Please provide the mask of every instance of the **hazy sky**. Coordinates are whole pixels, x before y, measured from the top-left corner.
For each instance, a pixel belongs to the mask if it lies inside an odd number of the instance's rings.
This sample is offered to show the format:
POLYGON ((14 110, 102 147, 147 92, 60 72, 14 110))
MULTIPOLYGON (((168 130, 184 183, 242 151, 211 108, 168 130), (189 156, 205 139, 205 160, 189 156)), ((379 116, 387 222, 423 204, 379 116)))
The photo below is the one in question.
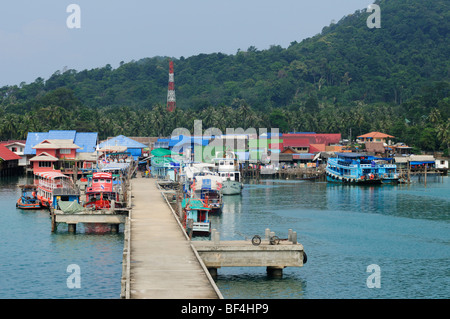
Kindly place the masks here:
POLYGON ((360 9, 366 9, 374 0, 170 0, 121 0, 2 0, 0 7, 0 86, 18 84, 23 81, 29 83, 40 77, 47 79, 56 71, 65 67, 79 71, 104 66, 110 63, 114 69, 119 66, 120 61, 127 62, 155 56, 187 57, 203 53, 221 52, 227 54, 235 54, 238 49, 244 50, 253 45, 259 50, 266 49, 273 45, 281 45, 284 49, 293 41, 299 42, 318 33, 333 20, 338 21, 344 16, 360 9), (70 4, 77 4, 80 8, 80 28, 68 28, 66 20, 73 13, 65 11, 70 4))

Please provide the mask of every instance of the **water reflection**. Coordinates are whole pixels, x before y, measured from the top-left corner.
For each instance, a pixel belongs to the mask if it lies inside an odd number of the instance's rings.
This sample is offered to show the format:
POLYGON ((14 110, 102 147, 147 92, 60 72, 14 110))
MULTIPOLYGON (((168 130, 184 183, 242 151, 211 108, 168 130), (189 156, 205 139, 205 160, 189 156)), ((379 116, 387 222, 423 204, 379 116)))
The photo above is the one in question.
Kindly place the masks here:
POLYGON ((250 267, 246 268, 238 267, 236 268, 227 268, 219 269, 219 274, 216 282, 220 287, 221 292, 228 298, 239 299, 299 299, 303 298, 307 285, 305 280, 299 279, 296 273, 286 268, 282 278, 271 278, 267 276, 263 267, 250 267))

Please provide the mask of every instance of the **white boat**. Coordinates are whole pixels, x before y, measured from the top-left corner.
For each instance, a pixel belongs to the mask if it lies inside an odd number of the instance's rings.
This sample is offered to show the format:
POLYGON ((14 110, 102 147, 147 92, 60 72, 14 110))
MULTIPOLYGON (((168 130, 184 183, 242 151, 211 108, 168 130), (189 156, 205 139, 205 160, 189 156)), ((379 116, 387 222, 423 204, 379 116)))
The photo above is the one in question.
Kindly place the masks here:
POLYGON ((191 162, 184 165, 180 175, 180 178, 183 182, 184 180, 189 181, 193 181, 194 177, 198 175, 217 175, 217 173, 213 171, 215 167, 214 164, 202 163, 191 162))
POLYGON ((234 152, 227 151, 222 157, 218 156, 220 152, 216 153, 216 158, 214 158, 215 168, 222 180, 222 195, 237 195, 242 193, 243 185, 241 175, 239 168, 239 162, 234 153, 234 152))
POLYGON ((222 181, 220 177, 216 175, 212 174, 200 174, 194 176, 193 182, 191 186, 191 190, 193 197, 199 199, 203 200, 206 206, 210 208, 212 213, 215 212, 221 211, 223 205, 222 200, 222 181))

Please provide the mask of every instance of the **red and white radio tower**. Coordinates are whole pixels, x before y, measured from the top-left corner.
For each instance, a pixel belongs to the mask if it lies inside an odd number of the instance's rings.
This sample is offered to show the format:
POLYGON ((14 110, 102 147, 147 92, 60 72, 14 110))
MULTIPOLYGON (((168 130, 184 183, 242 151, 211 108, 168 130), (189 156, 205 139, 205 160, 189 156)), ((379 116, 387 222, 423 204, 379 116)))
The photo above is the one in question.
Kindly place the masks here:
POLYGON ((173 112, 175 110, 176 106, 176 101, 174 83, 174 78, 173 61, 169 61, 169 81, 168 86, 167 105, 167 109, 169 112, 173 112))

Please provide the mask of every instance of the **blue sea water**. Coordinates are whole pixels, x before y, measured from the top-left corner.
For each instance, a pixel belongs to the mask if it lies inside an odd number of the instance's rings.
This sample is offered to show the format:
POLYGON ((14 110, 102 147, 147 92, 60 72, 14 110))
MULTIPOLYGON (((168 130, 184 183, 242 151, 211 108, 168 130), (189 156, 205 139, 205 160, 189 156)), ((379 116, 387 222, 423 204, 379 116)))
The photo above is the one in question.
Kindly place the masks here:
MULTIPOLYGON (((224 196, 224 209, 220 215, 211 217, 212 223, 224 240, 250 239, 255 234, 263 235, 267 227, 281 238, 286 238, 290 228, 298 233, 298 241, 304 245, 308 260, 304 267, 284 269, 283 277, 278 279, 267 277, 265 267, 220 268, 218 272, 217 284, 225 298, 327 299, 354 298, 413 298, 446 299, 450 297, 450 179, 446 177, 439 181, 406 185, 388 185, 363 187, 304 181, 276 180, 260 180, 245 184, 242 196, 224 196), (367 272, 367 266, 378 264, 380 288, 368 288, 367 281, 372 272, 367 272)), ((0 298, 68 299, 83 298, 111 299, 120 297, 120 283, 122 268, 123 234, 92 234, 79 225, 76 235, 67 233, 67 229, 60 225, 56 233, 52 233, 49 212, 44 210, 26 211, 15 208, 15 203, 20 195, 17 185, 25 182, 23 177, 0 178, 0 298), (70 288, 67 281, 71 278, 70 265, 78 265, 80 270, 80 288, 70 288)))
POLYGON ((48 210, 23 210, 15 208, 15 204, 20 195, 20 191, 17 185, 27 182, 25 178, 12 177, 0 179, 0 299, 85 299, 96 298, 107 299, 120 297, 123 242, 123 232, 116 234, 109 233, 100 235, 86 233, 82 227, 78 227, 77 234, 69 234, 66 226, 60 225, 55 233, 51 233, 51 220, 48 210), (80 272, 79 288, 74 287, 75 279, 71 276, 76 273, 72 270, 71 265, 78 265, 80 272))
POLYGON ((267 278, 264 268, 220 268, 217 284, 225 298, 328 299, 355 298, 385 298, 389 299, 408 298, 450 298, 450 181, 448 176, 438 181, 425 184, 371 186, 367 187, 284 180, 263 180, 257 183, 245 185, 242 197, 224 197, 225 203, 224 212, 216 222, 217 228, 224 240, 250 238, 255 234, 263 235, 267 227, 281 238, 287 238, 289 228, 298 233, 298 241, 304 246, 309 261, 302 268, 285 268, 282 280, 267 278), (369 288, 367 281, 372 272, 367 266, 378 264, 380 288, 369 288))

